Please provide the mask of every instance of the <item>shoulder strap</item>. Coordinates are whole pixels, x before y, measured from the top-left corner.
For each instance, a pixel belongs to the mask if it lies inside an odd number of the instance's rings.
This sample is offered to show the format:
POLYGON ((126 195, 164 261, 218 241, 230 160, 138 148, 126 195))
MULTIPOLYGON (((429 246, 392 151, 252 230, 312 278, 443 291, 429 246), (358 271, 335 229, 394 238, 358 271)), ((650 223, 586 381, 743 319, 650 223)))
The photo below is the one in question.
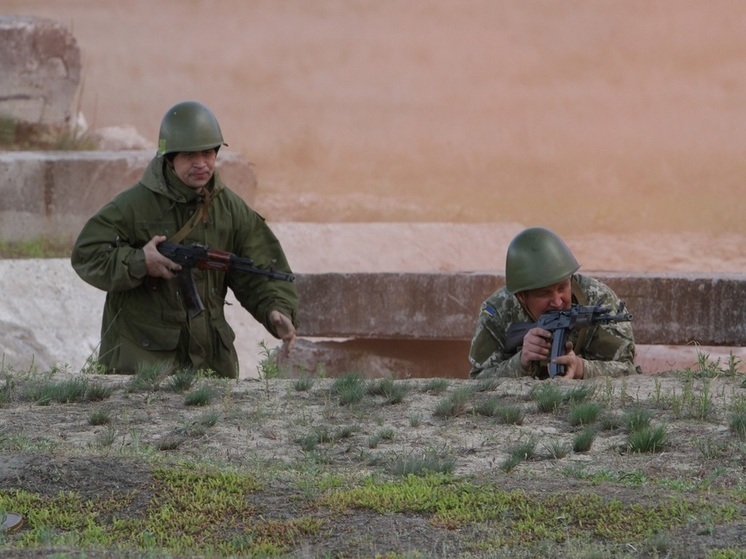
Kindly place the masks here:
POLYGON ((585 294, 582 290, 579 283, 575 278, 575 276, 571 276, 571 285, 572 295, 579 305, 587 306, 587 298, 585 294))
POLYGON ((208 208, 210 197, 209 191, 207 191, 203 202, 200 206, 198 211, 196 211, 188 222, 176 233, 169 239, 170 242, 179 244, 193 229, 201 219, 203 223, 207 223, 208 219, 208 208))

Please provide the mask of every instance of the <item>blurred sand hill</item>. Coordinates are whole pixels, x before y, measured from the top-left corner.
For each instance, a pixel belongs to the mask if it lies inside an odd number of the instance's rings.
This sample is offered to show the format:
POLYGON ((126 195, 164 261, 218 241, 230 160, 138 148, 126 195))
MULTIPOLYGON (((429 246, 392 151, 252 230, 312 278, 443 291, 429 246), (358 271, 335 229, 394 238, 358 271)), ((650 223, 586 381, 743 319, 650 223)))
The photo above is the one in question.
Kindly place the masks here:
MULTIPOLYGON (((219 0, 215 2, 164 0, 155 4, 145 0, 74 2, 5 0, 2 12, 49 17, 68 25, 81 45, 84 77, 79 106, 93 127, 132 125, 144 136, 155 139, 162 114, 171 104, 190 97, 209 104, 219 116, 229 148, 245 154, 256 166, 260 186, 257 207, 272 222, 449 222, 542 224, 563 234, 591 238, 602 232, 643 244, 635 253, 667 252, 658 242, 669 234, 696 233, 706 247, 727 235, 746 236, 746 198, 742 195, 746 138, 746 4, 738 0, 598 2, 594 0, 465 1, 219 0)), ((647 263, 627 262, 635 270, 647 263)))

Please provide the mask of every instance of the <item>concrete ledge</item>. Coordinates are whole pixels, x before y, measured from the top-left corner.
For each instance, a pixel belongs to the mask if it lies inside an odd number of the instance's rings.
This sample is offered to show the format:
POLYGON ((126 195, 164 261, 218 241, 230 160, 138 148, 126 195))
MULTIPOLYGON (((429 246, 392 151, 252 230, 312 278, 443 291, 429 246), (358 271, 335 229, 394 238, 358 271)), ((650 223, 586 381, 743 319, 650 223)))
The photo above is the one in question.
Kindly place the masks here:
MULTIPOLYGON (((478 311, 483 300, 504 283, 504 277, 492 274, 466 273, 356 273, 304 274, 297 277, 301 299, 301 335, 311 337, 338 337, 371 339, 470 340, 473 335, 478 311)), ((635 338, 638 344, 682 345, 694 342, 710 346, 746 346, 746 275, 644 274, 588 273, 611 286, 627 304, 634 317, 635 338)))
MULTIPOLYGON (((465 378, 469 367, 467 358, 476 315, 482 300, 502 279, 492 274, 449 273, 359 274, 297 274, 301 298, 301 336, 289 364, 294 372, 323 370, 332 377, 354 371, 372 376, 465 378)), ((42 370, 66 363, 78 371, 97 352, 100 324, 105 294, 79 280, 67 259, 0 260, 0 360, 2 366, 25 370, 32 364, 42 370)), ((746 277, 618 276, 594 274, 607 280, 622 294, 642 294, 634 301, 636 338, 638 343, 637 362, 647 374, 697 365, 699 349, 726 364, 729 353, 746 363, 746 346, 743 335, 746 277), (678 332, 685 312, 711 318, 683 326, 686 336, 678 332), (674 339, 698 338, 699 346, 672 344, 674 339), (674 308, 658 322, 658 307, 674 308), (707 344, 713 340, 734 340, 731 345, 707 344), (670 297, 681 297, 682 304, 671 303, 670 297), (694 300, 690 308, 682 303, 688 299, 694 300)), ((226 315, 235 332, 242 377, 256 377, 262 340, 272 347, 278 344, 230 295, 226 315)))
MULTIPOLYGON (((130 151, 34 152, 0 152, 0 240, 19 241, 46 238, 63 241, 74 240, 88 218, 121 191, 138 182, 154 154, 151 150, 130 151)), ((243 157, 226 149, 221 151, 218 160, 218 170, 225 183, 250 205, 254 202, 257 182, 251 164, 243 157)))

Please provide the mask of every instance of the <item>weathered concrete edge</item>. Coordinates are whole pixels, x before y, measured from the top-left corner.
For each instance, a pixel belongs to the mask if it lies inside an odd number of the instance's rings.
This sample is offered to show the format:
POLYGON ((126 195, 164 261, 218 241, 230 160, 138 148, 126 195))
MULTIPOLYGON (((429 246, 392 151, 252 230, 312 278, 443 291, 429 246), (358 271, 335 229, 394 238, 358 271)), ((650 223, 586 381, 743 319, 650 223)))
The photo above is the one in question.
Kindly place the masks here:
MULTIPOLYGON (((469 340, 473 335, 477 314, 483 300, 504 283, 504 276, 489 273, 469 272, 436 273, 342 273, 300 274, 297 281, 302 303, 300 313, 301 327, 298 334, 308 337, 338 337, 376 339, 420 339, 469 340)), ((631 274, 603 272, 589 273, 613 287, 633 314, 636 341, 640 344, 667 345, 680 345, 692 343, 709 346, 746 346, 746 275, 732 274, 631 274)))
MULTIPOLYGON (((8 241, 27 241, 43 238, 59 240, 74 240, 88 218, 120 192, 138 182, 155 153, 151 150, 127 150, 123 151, 86 151, 8 152, 0 153, 0 239, 8 241)), ((228 186, 250 205, 254 204, 257 183, 252 164, 240 154, 226 150, 220 153, 217 170, 228 186)))

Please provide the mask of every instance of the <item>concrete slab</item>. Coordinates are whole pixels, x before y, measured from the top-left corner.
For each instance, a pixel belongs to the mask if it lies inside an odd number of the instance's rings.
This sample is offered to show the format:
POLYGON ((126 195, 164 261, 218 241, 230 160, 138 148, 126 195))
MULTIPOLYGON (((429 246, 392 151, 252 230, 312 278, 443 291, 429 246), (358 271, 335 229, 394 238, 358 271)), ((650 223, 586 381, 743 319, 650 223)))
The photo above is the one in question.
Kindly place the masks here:
MULTIPOLYGON (((299 276, 298 287, 302 297, 301 330, 304 336, 333 336, 378 339, 427 339, 462 340, 471 338, 479 306, 491 293, 504 283, 504 276, 495 274, 459 272, 443 273, 403 273, 344 273, 310 274, 299 276), (327 309, 344 309, 331 314, 327 309)), ((746 346, 746 275, 732 274, 636 274, 601 272, 592 274, 613 288, 634 315, 635 336, 638 343, 676 345, 695 343, 706 345, 746 346)))
MULTIPOLYGON (((89 217, 121 191, 137 183, 154 155, 155 151, 134 150, 130 151, 34 152, 0 152, 0 239, 8 241, 24 241, 42 238, 51 238, 59 241, 74 240, 89 217)), ((256 178, 251 164, 243 156, 225 149, 219 153, 218 170, 225 182, 251 206, 256 194, 256 178)))
MULTIPOLYGON (((342 277, 327 282, 324 274, 299 274, 304 325, 299 333, 310 336, 300 343, 291 362, 295 371, 315 371, 318 367, 333 376, 356 370, 378 376, 461 376, 469 372, 466 358, 476 307, 468 308, 468 299, 450 298, 447 292, 426 290, 440 306, 431 310, 429 316, 454 308, 463 322, 444 322, 453 335, 459 332, 463 339, 405 339, 402 334, 413 336, 417 329, 394 324, 400 339, 372 339, 367 331, 365 339, 349 340, 350 334, 362 331, 358 323, 355 332, 346 331, 328 319, 336 317, 342 325, 353 329, 352 317, 362 316, 353 311, 347 318, 345 308, 365 308, 370 316, 361 318, 382 337, 385 333, 383 326, 389 323, 388 306, 381 289, 383 279, 392 280, 389 274, 347 274, 348 288, 340 288, 342 277), (374 294, 368 295, 360 289, 361 282, 380 286, 374 294), (368 307, 363 304, 373 296, 380 304, 368 307), (319 340, 321 334, 343 338, 319 340), (334 286, 343 290, 339 296, 333 296, 334 286), (318 321, 314 322, 313 310, 319 311, 318 321)), ((66 364, 73 370, 80 370, 89 356, 95 356, 99 339, 100 322, 105 294, 80 280, 66 259, 0 260, 0 356, 3 366, 23 370, 36 365, 41 371, 66 364)), ((646 373, 696 366, 702 354, 727 363, 730 354, 746 363, 746 347, 695 345, 658 345, 664 339, 651 337, 666 332, 655 330, 646 331, 641 327, 638 351, 638 362, 646 373)), ((260 343, 275 347, 278 343, 239 306, 230 296, 226 315, 237 334, 237 346, 243 377, 257 377, 257 364, 261 361, 260 343)), ((471 296, 475 302, 481 295, 474 286, 493 286, 494 276, 462 274, 396 274, 397 279, 411 285, 403 293, 418 300, 423 309, 427 308, 417 294, 415 278, 426 279, 430 288, 459 290, 459 282, 473 282, 471 296)), ((746 278, 727 280, 705 280, 732 286, 739 294, 746 278)), ((426 315, 411 315, 418 326, 432 333, 438 330, 425 324, 426 315)), ((719 331, 718 323, 704 322, 719 331)), ((396 316, 407 323, 405 313, 396 316)))
POLYGON ((75 99, 79 86, 81 71, 81 55, 76 39, 64 26, 57 22, 46 18, 0 15, 0 114, 21 121, 49 126, 65 127, 74 124, 76 114, 75 99))

